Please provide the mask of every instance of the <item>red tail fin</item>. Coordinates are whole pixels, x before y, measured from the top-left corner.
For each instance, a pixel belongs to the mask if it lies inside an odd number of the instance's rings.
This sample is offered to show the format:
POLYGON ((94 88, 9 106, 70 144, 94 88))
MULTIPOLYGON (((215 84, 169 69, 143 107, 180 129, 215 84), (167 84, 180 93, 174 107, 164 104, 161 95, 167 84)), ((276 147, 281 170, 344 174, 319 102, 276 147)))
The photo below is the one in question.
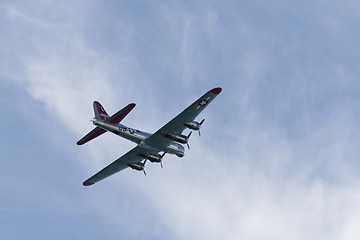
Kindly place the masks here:
POLYGON ((95 101, 94 101, 93 105, 94 109, 95 117, 97 120, 102 120, 106 121, 110 116, 108 115, 103 107, 99 102, 95 101))

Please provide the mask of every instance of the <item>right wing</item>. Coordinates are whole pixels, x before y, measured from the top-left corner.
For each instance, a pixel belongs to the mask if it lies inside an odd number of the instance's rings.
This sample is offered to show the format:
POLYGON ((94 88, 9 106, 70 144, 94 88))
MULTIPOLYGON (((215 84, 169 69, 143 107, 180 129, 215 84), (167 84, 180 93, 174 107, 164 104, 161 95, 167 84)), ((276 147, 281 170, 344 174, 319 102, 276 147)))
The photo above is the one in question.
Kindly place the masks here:
POLYGON ((169 134, 174 134, 178 135, 182 133, 186 127, 184 123, 193 121, 207 106, 212 101, 213 101, 218 94, 222 91, 222 88, 215 88, 210 90, 179 114, 157 131, 144 141, 146 144, 161 150, 167 147, 173 140, 165 136, 169 134))
MULTIPOLYGON (((136 106, 134 103, 130 103, 132 104, 129 104, 125 107, 113 115, 104 122, 108 123, 117 124, 136 106)), ((97 137, 106 132, 106 131, 98 127, 96 127, 90 132, 80 140, 77 143, 77 145, 82 145, 97 137)), ((99 103, 95 101, 94 104, 98 103, 100 105, 99 103)))
POLYGON ((144 159, 144 156, 148 156, 148 155, 157 153, 160 150, 158 150, 144 146, 139 145, 134 148, 121 157, 116 160, 112 163, 94 175, 85 181, 84 180, 83 186, 87 186, 91 185, 108 177, 128 167, 128 164, 137 163, 144 159))

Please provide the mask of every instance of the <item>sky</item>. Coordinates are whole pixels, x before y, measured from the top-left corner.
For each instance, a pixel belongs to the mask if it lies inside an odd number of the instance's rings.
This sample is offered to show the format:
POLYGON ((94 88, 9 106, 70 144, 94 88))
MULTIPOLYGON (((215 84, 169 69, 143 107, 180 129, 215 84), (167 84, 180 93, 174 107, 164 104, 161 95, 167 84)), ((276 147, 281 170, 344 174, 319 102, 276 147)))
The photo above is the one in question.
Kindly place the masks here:
POLYGON ((350 0, 272 1, 62 1, 15 1, 5 0, 0 2, 0 104, 1 108, 0 235, 1 239, 210 239, 311 239, 342 240, 359 239, 360 199, 360 147, 360 96, 359 2, 350 0), (147 174, 127 169, 90 187, 81 186, 83 181, 134 147, 133 143, 108 133, 82 146, 75 143, 94 127, 89 120, 93 118, 92 101, 100 101, 110 115, 133 101, 138 106, 121 122, 127 126, 153 133, 203 94, 214 87, 223 87, 223 92, 197 117, 206 119, 201 129, 202 137, 192 134, 185 158, 166 155, 162 170, 158 164, 146 164, 147 174))

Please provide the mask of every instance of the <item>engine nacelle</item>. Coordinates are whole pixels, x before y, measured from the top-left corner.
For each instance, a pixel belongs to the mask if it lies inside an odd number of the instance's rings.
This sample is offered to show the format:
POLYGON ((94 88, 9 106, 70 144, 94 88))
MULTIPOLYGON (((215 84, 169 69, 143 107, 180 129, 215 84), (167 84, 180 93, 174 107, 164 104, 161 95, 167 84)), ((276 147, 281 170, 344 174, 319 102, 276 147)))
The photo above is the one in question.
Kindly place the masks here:
POLYGON ((159 163, 161 162, 164 155, 163 153, 163 155, 157 154, 151 154, 145 157, 151 162, 154 163, 154 162, 159 163))
POLYGON ((138 163, 134 163, 126 164, 133 169, 140 171, 144 171, 144 169, 145 163, 139 162, 138 163))
POLYGON ((201 135, 200 132, 200 128, 203 123, 205 120, 204 118, 200 123, 196 121, 186 122, 184 124, 187 128, 197 131, 199 131, 199 136, 201 135))
POLYGON ((188 143, 188 140, 191 134, 191 131, 190 134, 188 136, 184 135, 168 134, 165 136, 179 143, 186 144, 188 143))
POLYGON ((185 122, 184 125, 188 128, 193 130, 197 130, 196 131, 200 129, 201 125, 199 122, 193 121, 191 122, 185 122))

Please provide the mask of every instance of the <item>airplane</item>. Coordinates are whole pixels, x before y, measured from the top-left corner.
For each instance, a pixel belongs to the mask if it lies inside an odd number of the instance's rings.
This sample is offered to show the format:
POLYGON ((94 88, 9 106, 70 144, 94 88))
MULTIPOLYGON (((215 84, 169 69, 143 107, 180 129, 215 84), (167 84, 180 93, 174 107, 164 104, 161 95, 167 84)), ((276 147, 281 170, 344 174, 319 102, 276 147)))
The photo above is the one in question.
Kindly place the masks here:
POLYGON ((137 144, 137 146, 82 183, 85 186, 89 186, 106 178, 128 167, 142 172, 146 175, 145 168, 145 164, 148 160, 153 163, 160 163, 162 168, 162 160, 165 154, 174 154, 181 158, 184 156, 185 150, 182 144, 186 144, 190 150, 188 143, 191 132, 187 135, 181 134, 186 128, 197 131, 200 137, 200 128, 205 119, 199 122, 194 120, 202 111, 223 89, 218 87, 210 90, 174 118, 153 134, 147 133, 136 129, 130 128, 120 123, 131 110, 135 107, 135 103, 131 103, 110 117, 99 102, 94 101, 93 105, 95 116, 92 122, 96 127, 80 140, 77 143, 77 145, 82 145, 99 136, 108 131, 131 141, 137 144))

